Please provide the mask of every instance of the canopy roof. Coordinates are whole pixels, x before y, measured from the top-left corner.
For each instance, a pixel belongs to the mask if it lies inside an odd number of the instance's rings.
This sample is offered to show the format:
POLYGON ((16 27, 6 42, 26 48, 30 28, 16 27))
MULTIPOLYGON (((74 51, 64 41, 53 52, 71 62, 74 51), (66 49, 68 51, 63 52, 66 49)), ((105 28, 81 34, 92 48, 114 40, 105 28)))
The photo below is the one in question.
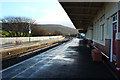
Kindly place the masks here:
POLYGON ((97 14, 97 13, 99 10, 104 4, 104 2, 60 2, 60 3, 70 18, 77 30, 78 29, 79 30, 82 32, 86 31, 88 27, 92 26, 93 23, 92 22, 94 18, 97 14), (83 31, 80 30, 85 30, 83 31))

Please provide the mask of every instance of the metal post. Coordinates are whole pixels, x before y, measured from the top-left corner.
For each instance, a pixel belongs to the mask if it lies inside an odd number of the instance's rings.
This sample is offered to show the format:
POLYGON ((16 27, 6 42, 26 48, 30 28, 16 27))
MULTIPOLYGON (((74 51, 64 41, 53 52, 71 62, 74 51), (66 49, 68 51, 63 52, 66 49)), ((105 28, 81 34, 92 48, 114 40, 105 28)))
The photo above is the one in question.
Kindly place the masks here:
POLYGON ((29 26, 29 43, 30 41, 30 37, 31 31, 30 24, 29 26))

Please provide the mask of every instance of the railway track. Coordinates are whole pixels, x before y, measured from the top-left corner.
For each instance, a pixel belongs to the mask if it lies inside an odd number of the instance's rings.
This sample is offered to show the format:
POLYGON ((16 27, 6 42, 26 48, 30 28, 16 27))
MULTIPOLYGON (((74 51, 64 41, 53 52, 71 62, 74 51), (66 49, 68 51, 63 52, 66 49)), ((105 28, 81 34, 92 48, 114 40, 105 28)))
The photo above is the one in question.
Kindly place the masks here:
POLYGON ((57 46, 62 44, 63 43, 67 42, 68 41, 70 40, 62 40, 64 41, 60 41, 47 45, 46 45, 42 47, 35 48, 25 52, 21 53, 10 58, 2 61, 2 69, 4 69, 15 64, 25 60, 34 56, 40 54, 45 51, 57 46))

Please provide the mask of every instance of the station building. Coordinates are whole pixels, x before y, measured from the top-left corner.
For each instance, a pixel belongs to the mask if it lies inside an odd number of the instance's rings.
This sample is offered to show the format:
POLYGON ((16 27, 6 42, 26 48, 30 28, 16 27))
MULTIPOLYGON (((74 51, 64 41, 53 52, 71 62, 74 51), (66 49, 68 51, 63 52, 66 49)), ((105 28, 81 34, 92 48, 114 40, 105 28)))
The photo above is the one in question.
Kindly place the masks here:
POLYGON ((77 29, 78 29, 80 33, 85 33, 86 35, 86 39, 88 39, 90 43, 91 42, 92 46, 99 50, 101 52, 102 56, 106 58, 110 64, 111 65, 118 71, 120 71, 120 1, 108 2, 87 2, 91 0, 88 0, 85 2, 81 0, 74 0, 74 2, 67 0, 59 0, 60 3, 70 18, 76 28, 77 29))

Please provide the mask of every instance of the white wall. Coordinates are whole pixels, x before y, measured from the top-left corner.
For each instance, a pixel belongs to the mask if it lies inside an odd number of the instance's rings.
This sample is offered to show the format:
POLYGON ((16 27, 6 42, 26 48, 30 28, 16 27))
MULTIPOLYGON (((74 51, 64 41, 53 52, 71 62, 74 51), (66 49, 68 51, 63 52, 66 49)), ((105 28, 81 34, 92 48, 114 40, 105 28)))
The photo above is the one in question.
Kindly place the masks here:
POLYGON ((93 31, 91 27, 89 28, 88 29, 88 30, 86 34, 86 38, 89 40, 92 40, 93 38, 93 31))
MULTIPOLYGON (((113 3, 109 2, 107 3, 105 3, 105 4, 98 12, 96 17, 94 18, 93 23, 93 36, 92 34, 93 38, 92 40, 103 45, 105 45, 105 39, 111 39, 111 35, 113 35, 111 33, 112 29, 111 31, 112 27, 112 16, 116 13, 118 12, 118 3, 116 2, 113 3), (104 29, 101 28, 101 27, 104 23, 104 29), (101 39, 104 37, 104 40, 101 39), (104 35, 101 34, 104 33, 104 35)), ((91 35, 91 31, 90 33, 89 28, 86 35, 86 36, 89 40, 90 37, 89 36, 91 35)))
MULTIPOLYGON (((22 42, 28 42, 29 41, 29 37, 0 37, 0 44, 14 43, 18 40, 22 42)), ((64 36, 45 36, 41 37, 30 37, 30 41, 40 41, 45 40, 58 38, 62 38, 64 36)))

